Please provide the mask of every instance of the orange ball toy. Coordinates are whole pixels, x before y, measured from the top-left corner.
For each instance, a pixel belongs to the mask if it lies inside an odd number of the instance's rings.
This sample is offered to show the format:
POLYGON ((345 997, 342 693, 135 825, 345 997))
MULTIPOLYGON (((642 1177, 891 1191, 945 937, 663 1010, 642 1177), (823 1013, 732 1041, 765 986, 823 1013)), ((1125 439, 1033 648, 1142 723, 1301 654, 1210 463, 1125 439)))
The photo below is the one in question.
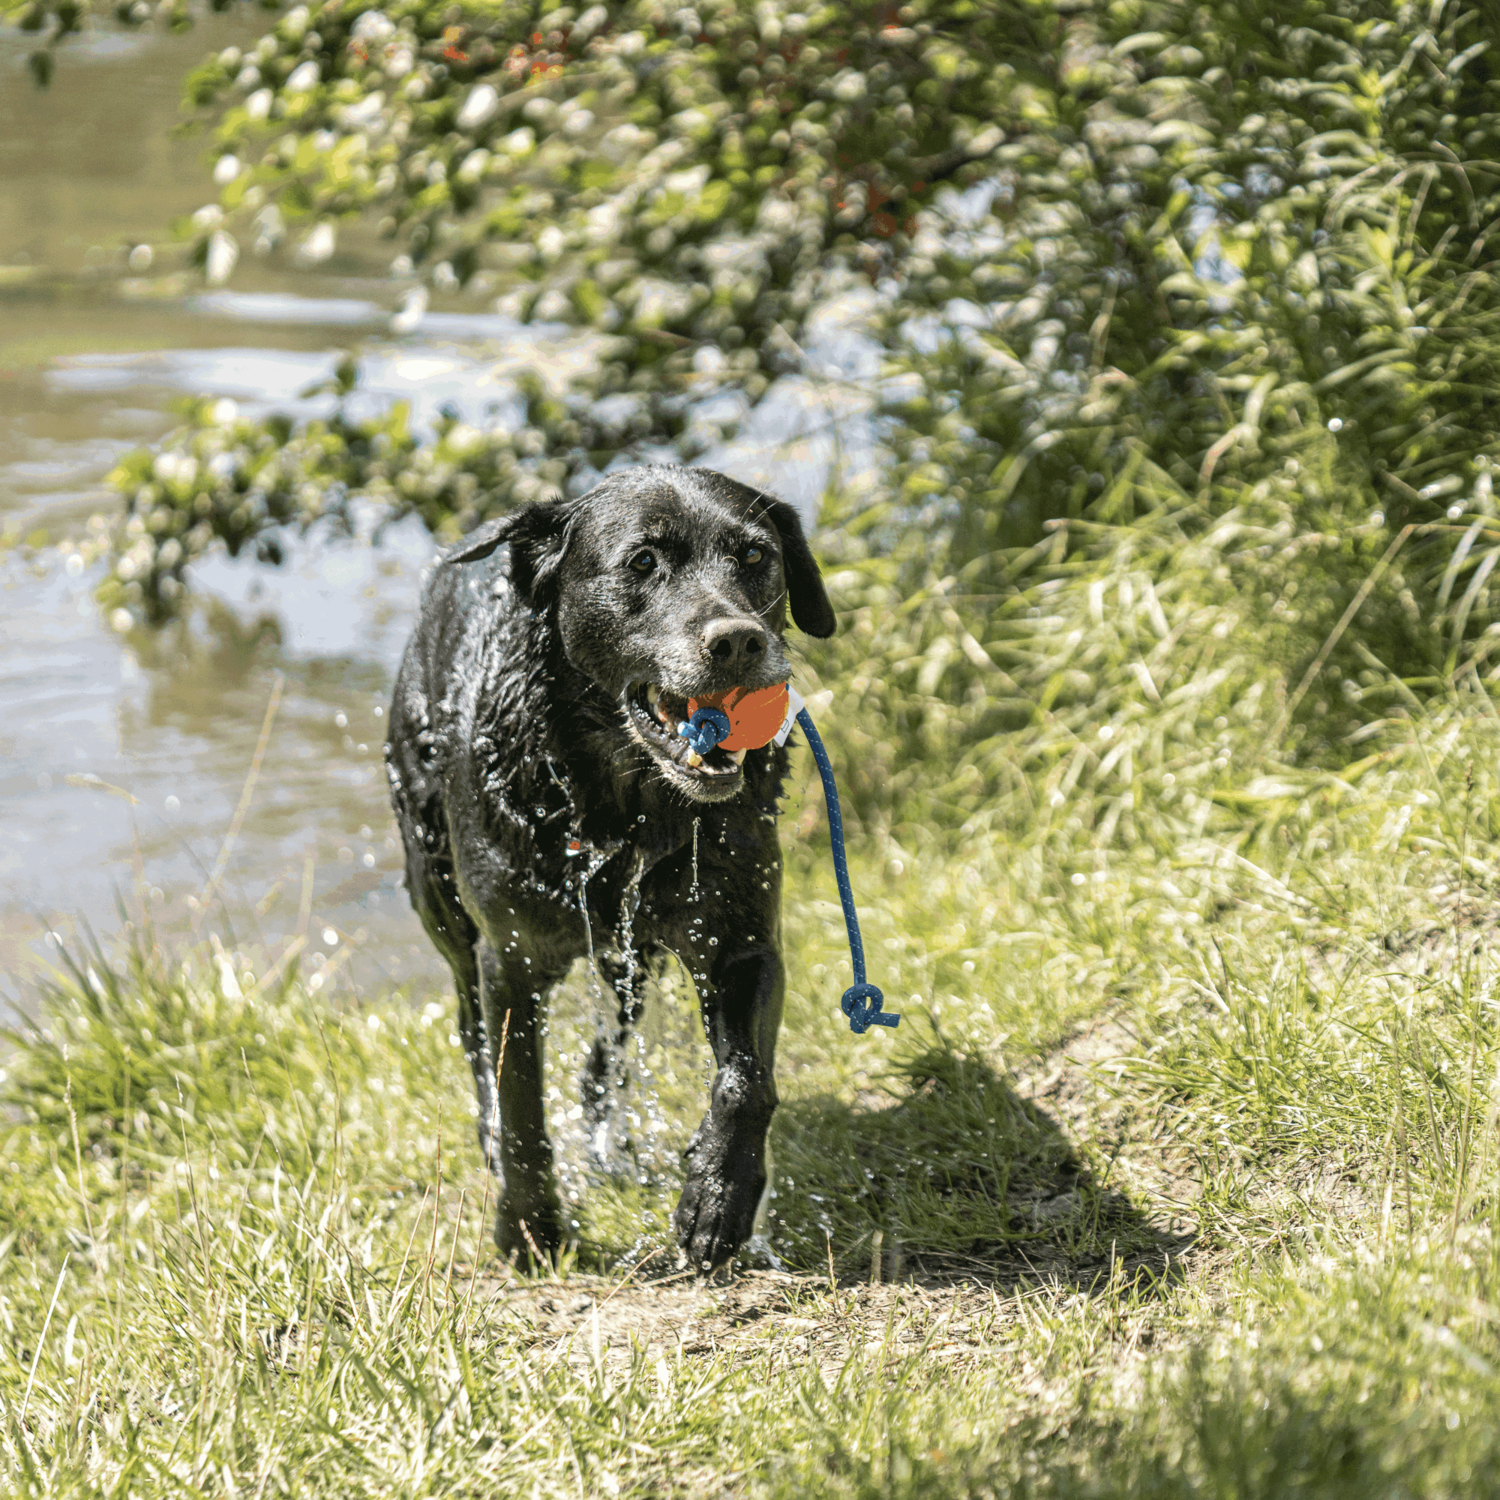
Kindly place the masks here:
POLYGON ((751 691, 737 686, 722 693, 688 699, 688 717, 703 707, 717 708, 730 719, 731 733, 719 743, 721 749, 736 751, 762 747, 772 740, 786 720, 790 704, 788 685, 783 683, 751 691))

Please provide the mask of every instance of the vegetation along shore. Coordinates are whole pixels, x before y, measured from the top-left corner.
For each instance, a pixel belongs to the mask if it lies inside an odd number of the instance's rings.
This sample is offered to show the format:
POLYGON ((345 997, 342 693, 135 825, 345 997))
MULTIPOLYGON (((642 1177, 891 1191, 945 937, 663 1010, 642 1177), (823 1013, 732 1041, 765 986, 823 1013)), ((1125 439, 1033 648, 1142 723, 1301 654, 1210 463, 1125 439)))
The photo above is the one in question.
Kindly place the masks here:
MULTIPOLYGON (((769 1240, 712 1281, 677 1270, 668 1221, 707 1066, 685 977, 668 982, 632 1058, 635 1155, 601 1167, 576 1140, 575 1073, 593 1024, 587 971, 553 1019, 549 1102, 577 1244, 551 1274, 522 1279, 495 1259, 450 995, 349 985, 300 946, 254 951, 205 919, 197 946, 160 933, 135 893, 116 937, 63 948, 0 1065, 0 1446, 10 1489, 33 1495, 1443 1496, 1500 1494, 1500 1074, 1494 956, 1500 852, 1497 353, 1500 112, 1487 5, 939 0, 867 5, 631 0, 591 6, 330 2, 255 14, 264 36, 213 54, 185 82, 216 194, 151 255, 221 285, 258 259, 328 265, 361 234, 380 246, 398 320, 443 299, 508 319, 533 341, 496 376, 508 405, 491 426, 368 403, 353 347, 314 413, 294 418, 192 400, 173 438, 118 465, 119 507, 93 543, 100 609, 127 644, 186 627, 197 561, 220 549, 277 560, 300 536, 416 516, 443 542, 529 498, 581 492, 613 463, 712 455, 786 401, 816 412, 843 455, 810 530, 841 628, 797 665, 840 777, 871 973, 904 1019, 899 1030, 852 1039, 836 1011, 849 967, 811 759, 798 750, 784 827, 788 985, 769 1240)), ((188 8, 9 2, 41 84, 68 67, 74 30, 190 21, 188 8)))

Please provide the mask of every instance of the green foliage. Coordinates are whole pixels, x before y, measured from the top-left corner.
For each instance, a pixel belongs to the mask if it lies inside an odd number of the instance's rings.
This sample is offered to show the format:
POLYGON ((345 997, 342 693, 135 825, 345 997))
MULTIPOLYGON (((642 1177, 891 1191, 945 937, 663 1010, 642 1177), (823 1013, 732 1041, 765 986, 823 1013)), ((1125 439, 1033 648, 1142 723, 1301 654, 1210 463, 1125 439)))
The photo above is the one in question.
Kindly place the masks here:
POLYGON ((853 629, 817 663, 852 688, 861 710, 841 715, 861 816, 946 826, 1045 815, 1057 791, 1098 784, 1090 825, 1103 841, 1134 834, 1133 805, 1171 787, 1189 828, 1250 762, 1339 765, 1357 759, 1433 688, 1472 690, 1491 670, 1500 539, 1492 493, 1495 288, 1485 249, 1496 202, 1491 79, 1479 7, 1096 6, 913 4, 895 12, 722 4, 677 12, 644 3, 586 10, 299 7, 252 49, 208 61, 189 93, 215 119, 227 166, 222 206, 194 219, 206 265, 237 235, 270 252, 292 229, 327 249, 339 215, 372 212, 438 286, 496 294, 503 310, 596 340, 559 386, 523 376, 524 422, 507 434, 445 424, 431 443, 408 435, 403 416, 253 427, 200 408, 163 458, 121 466, 128 511, 105 600, 120 624, 172 612, 190 559, 218 540, 236 550, 275 526, 347 521, 349 499, 368 493, 393 516, 415 509, 444 536, 539 493, 580 491, 609 465, 672 448, 687 460, 727 433, 782 375, 819 376, 806 350, 829 299, 864 286, 886 376, 864 388, 885 453, 875 495, 829 496, 821 540, 853 629))
POLYGON ((1063 863, 1085 847, 1147 839, 1161 852, 1206 830, 1234 825, 1220 804, 1255 775, 1320 765, 1353 776, 1370 753, 1386 746, 1415 702, 1443 686, 1461 702, 1484 704, 1471 673, 1454 684, 1442 674, 1446 642, 1416 602, 1414 571, 1377 523, 1351 524, 1335 510, 1316 511, 1286 482, 1219 512, 1142 467, 1136 490, 1155 504, 1129 522, 1060 521, 985 589, 989 557, 949 575, 916 528, 879 535, 884 505, 834 512, 825 547, 843 629, 818 655, 818 672, 837 690, 839 709, 822 730, 835 744, 845 799, 861 819, 918 843, 945 829, 961 843, 1003 829, 1018 838, 1043 829, 1063 863), (1420 673, 1402 681, 1392 663, 1420 673))
MULTIPOLYGON (((1489 411, 1496 288, 1486 247, 1497 212, 1493 96, 1483 7, 1137 6, 1086 12, 1070 30, 1043 128, 1003 146, 992 196, 925 214, 884 339, 904 377, 889 404, 890 497, 871 549, 904 561, 884 574, 883 617, 904 600, 946 622, 901 627, 872 683, 882 727, 921 723, 923 751, 1015 720, 1030 718, 1031 733, 981 742, 992 758, 1074 753, 1069 771, 1092 779, 1103 760, 1067 733, 1120 731, 1117 706, 1151 724, 1145 748, 1129 733, 1113 740, 1119 815, 1128 825, 1132 765, 1183 778, 1161 736, 1206 752, 1211 736, 1190 732, 1240 715, 1287 730, 1280 708, 1327 641, 1333 654, 1272 755, 1337 764, 1418 694, 1467 666, 1486 673, 1495 638, 1493 463, 1498 435, 1489 411), (909 300, 930 307, 924 338, 902 350, 909 300), (1102 601, 1120 598, 1140 631, 1131 645, 1102 601), (1088 711, 1049 734, 1037 721, 1074 702, 1088 711), (1364 608, 1339 632, 1342 611, 1369 580, 1364 608), (1377 568, 1389 543, 1400 542, 1393 567, 1377 568)), ((983 790, 1004 789, 1003 768, 978 766, 983 790)))
MULTIPOLYGON (((1327 498, 1328 470, 1346 511, 1380 509, 1392 529, 1462 511, 1490 515, 1488 468, 1496 438, 1487 410, 1497 299, 1486 246, 1499 206, 1493 73, 1484 40, 1491 19, 1483 6, 1410 7, 1138 4, 1092 11, 1070 30, 1045 128, 1004 146, 989 204, 925 223, 908 266, 907 297, 927 303, 945 334, 937 357, 907 357, 913 392, 896 433, 901 490, 914 504, 941 495, 954 533, 954 565, 1030 544, 1047 518, 1129 519, 1142 458, 1186 491, 1229 506, 1264 479, 1310 464, 1326 472, 1297 485, 1316 510, 1327 498)), ((1452 542, 1431 546, 1447 562, 1452 542)))
MULTIPOLYGON (((544 490, 548 471, 545 461, 519 453, 513 441, 442 415, 431 440, 419 444, 409 430, 407 405, 400 402, 374 418, 351 417, 341 405, 330 417, 295 425, 280 417, 257 423, 240 417, 231 401, 196 400, 184 404, 187 425, 169 448, 159 454, 137 451, 127 456, 111 477, 125 498, 116 561, 98 596, 106 609, 130 611, 153 623, 162 623, 176 612, 189 564, 217 541, 233 555, 252 542, 264 562, 280 561, 281 548, 270 532, 282 527, 304 530, 317 521, 351 534, 356 525, 352 501, 373 501, 382 525, 415 513, 434 531, 454 539, 487 512, 488 497, 497 490, 525 499, 544 490)), ((527 384, 527 410, 535 414, 552 404, 535 382, 527 384)))
MULTIPOLYGON (((871 280, 898 266, 917 213, 943 183, 973 181, 1003 137, 991 120, 1009 112, 1034 32, 1054 24, 1044 8, 939 4, 915 8, 904 26, 892 5, 802 11, 724 0, 686 10, 647 1, 558 11, 516 2, 461 11, 435 4, 298 6, 249 53, 229 48, 188 80, 188 99, 217 118, 223 205, 195 217, 203 262, 232 264, 237 234, 268 250, 294 232, 326 253, 337 218, 364 211, 405 244, 404 266, 425 268, 438 287, 501 295, 500 307, 526 320, 575 325, 608 338, 536 427, 553 486, 566 488, 621 455, 672 442, 688 458, 710 439, 689 408, 721 391, 753 405, 778 375, 798 367, 808 312, 856 278, 871 280), (940 84, 941 108, 912 106, 940 84)), ((521 497, 503 484, 489 498, 498 508, 521 497)))

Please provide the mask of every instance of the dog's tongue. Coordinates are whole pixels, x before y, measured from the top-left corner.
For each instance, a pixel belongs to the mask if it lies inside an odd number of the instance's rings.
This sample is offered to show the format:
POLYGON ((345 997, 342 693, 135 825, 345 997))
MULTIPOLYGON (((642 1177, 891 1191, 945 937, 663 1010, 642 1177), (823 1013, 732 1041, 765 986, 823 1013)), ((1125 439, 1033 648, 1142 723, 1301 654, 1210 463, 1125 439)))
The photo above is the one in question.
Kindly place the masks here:
POLYGON ((787 718, 790 700, 788 686, 784 683, 751 691, 738 686, 721 693, 689 698, 688 703, 689 717, 702 707, 714 707, 726 714, 730 721, 730 734, 720 742, 720 748, 731 751, 754 749, 767 745, 776 735, 787 718))

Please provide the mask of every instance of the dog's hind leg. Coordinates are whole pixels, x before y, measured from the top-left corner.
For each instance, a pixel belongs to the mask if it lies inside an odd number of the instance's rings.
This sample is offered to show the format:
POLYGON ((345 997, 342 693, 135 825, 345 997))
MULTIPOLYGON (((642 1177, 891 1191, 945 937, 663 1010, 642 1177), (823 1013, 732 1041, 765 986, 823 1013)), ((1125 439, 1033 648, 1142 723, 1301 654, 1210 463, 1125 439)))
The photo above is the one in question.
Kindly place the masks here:
POLYGON ((482 1017, 494 1061, 498 1115, 498 1158, 502 1183, 494 1237, 502 1255, 527 1263, 553 1255, 563 1241, 561 1213, 553 1171, 553 1155, 544 1115, 542 1007, 549 991, 562 975, 524 965, 518 956, 498 954, 483 940, 477 946, 482 1017))

